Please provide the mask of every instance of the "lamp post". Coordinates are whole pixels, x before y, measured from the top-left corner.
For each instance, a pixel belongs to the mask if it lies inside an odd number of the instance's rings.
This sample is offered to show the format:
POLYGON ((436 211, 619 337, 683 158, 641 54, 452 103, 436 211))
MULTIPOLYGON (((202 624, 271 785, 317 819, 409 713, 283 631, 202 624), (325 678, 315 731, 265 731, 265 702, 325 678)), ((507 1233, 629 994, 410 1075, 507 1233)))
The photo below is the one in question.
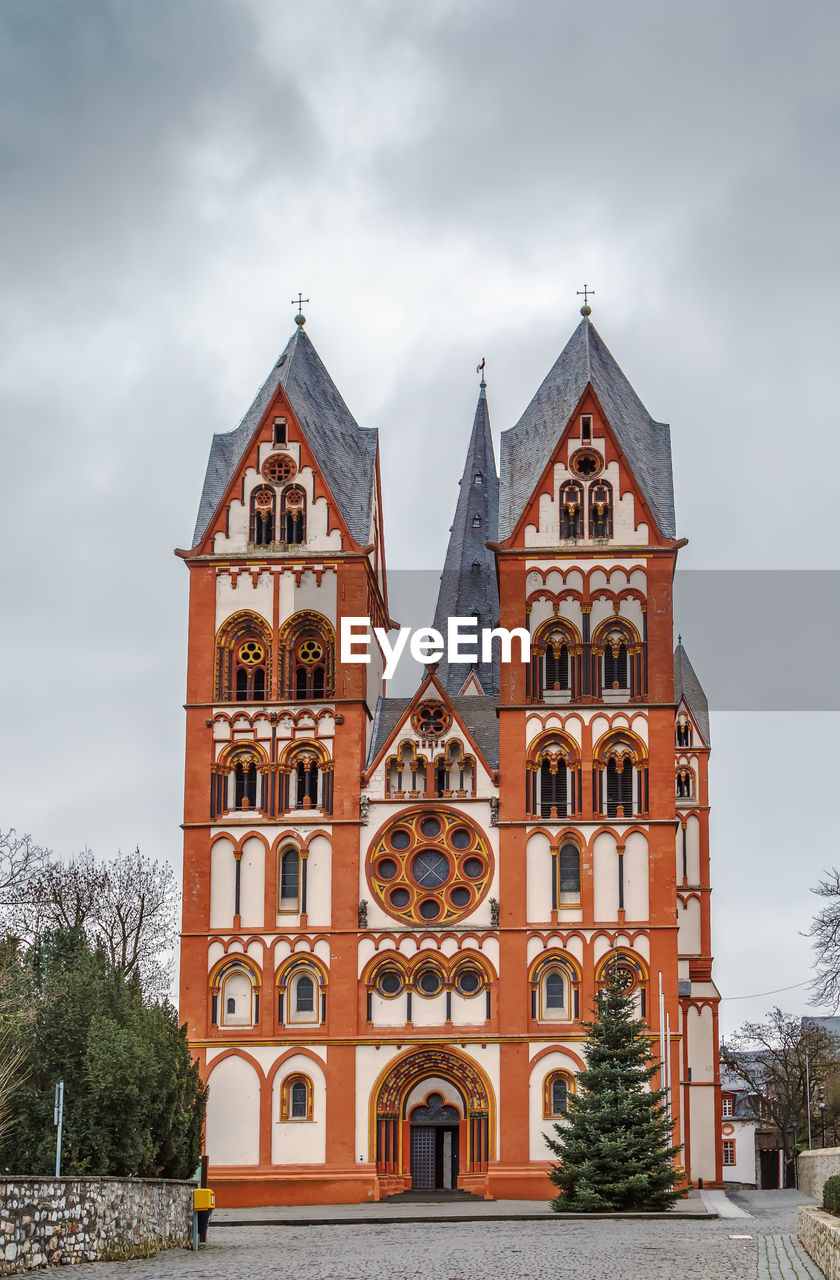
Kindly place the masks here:
POLYGON ((798 1190, 798 1170, 796 1154, 796 1141, 798 1122, 798 1117, 793 1116, 791 1120, 792 1142, 792 1156, 794 1171, 795 1188, 798 1190))
POLYGON ((824 1097, 821 1097, 819 1104, 821 1123, 821 1144, 822 1148, 825 1148, 825 1111, 826 1105, 824 1097))

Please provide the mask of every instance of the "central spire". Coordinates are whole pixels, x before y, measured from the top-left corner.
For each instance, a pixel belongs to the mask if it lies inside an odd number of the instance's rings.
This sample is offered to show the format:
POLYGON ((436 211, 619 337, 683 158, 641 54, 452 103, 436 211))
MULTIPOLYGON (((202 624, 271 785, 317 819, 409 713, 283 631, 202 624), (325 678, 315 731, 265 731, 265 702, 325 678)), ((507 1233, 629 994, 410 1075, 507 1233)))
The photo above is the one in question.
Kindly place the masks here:
MULTIPOLYGON (((494 555, 485 544, 498 538, 499 484, 493 448, 484 374, 486 364, 483 359, 477 370, 481 375, 480 390, 436 606, 434 626, 446 635, 448 617, 476 617, 479 636, 482 628, 495 626, 498 621, 498 593, 494 555)), ((435 673, 451 697, 460 694, 473 671, 485 694, 496 694, 498 687, 498 674, 491 663, 462 663, 450 665, 444 655, 435 673)))

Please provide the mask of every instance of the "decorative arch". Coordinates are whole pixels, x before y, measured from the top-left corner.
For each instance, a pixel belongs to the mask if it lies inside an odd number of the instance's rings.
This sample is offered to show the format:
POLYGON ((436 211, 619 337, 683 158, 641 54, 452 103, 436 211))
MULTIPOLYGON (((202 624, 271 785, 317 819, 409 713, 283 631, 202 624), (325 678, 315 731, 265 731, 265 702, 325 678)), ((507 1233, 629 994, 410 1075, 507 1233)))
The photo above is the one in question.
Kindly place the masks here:
POLYGON ((276 494, 272 486, 265 484, 259 484, 251 492, 249 508, 249 541, 256 546, 267 546, 274 543, 276 535, 276 494))
POLYGON ((555 616, 545 620, 536 628, 531 641, 531 660, 528 672, 528 684, 527 695, 531 700, 565 702, 577 697, 581 687, 581 668, 582 642, 576 627, 567 619, 555 616))
POLYGON ((266 774, 270 768, 267 755, 261 744, 256 742, 236 742, 225 744, 212 768, 211 791, 211 820, 224 811, 263 811, 266 797, 266 774))
POLYGON ((583 486, 579 480, 569 480, 562 485, 559 492, 560 510, 560 537, 564 540, 575 540, 584 537, 584 519, 583 486))
POLYGON ((215 699, 219 701, 262 701, 271 697, 272 643, 272 631, 266 620, 252 611, 244 610, 229 617, 221 626, 216 634, 215 699))
POLYGON ((307 609, 291 616, 280 630, 278 640, 282 655, 282 695, 284 699, 301 701, 316 700, 334 697, 335 631, 325 615, 307 609))
POLYGON ((326 813, 332 813, 333 774, 334 764, 325 745, 313 739, 297 739, 285 745, 280 753, 281 805, 283 810, 319 808, 326 813))
POLYGON ((634 731, 626 727, 607 730, 595 744, 593 778, 593 811, 614 818, 627 818, 647 813, 649 800, 649 780, 647 751, 644 742, 634 731))
POLYGON ((483 1174, 494 1155, 495 1139, 495 1099, 490 1082, 479 1066, 464 1054, 450 1047, 430 1046, 407 1052, 386 1067, 371 1091, 371 1147, 376 1153, 377 1173, 404 1176, 409 1175, 410 1141, 407 1102, 411 1091, 426 1077, 441 1077, 453 1086, 462 1100, 464 1119, 460 1121, 462 1159, 460 1173, 483 1174))
POLYGON ((613 528, 613 492, 611 484, 602 476, 590 483, 588 493, 589 502, 588 504, 589 536, 594 539, 607 539, 612 536, 613 528))
MULTIPOLYGON (((594 632, 592 640, 593 685, 596 695, 607 700, 611 697, 635 697, 643 695, 646 689, 646 646, 633 623, 617 614, 599 623, 594 632)), ((613 608, 619 608, 617 600, 613 608)))
POLYGON ((557 1021, 570 1022, 580 1017, 580 989, 582 977, 580 965, 572 955, 564 951, 553 949, 536 957, 530 966, 528 976, 531 992, 531 1017, 536 1021, 557 1021))
POLYGON ((675 771, 675 793, 677 801, 692 801, 696 799, 697 792, 695 772, 691 767, 685 764, 680 764, 675 771))
POLYGON ((582 810, 582 784, 579 751, 572 738, 561 729, 553 728, 539 734, 529 746, 526 761, 527 806, 529 814, 551 820, 563 819, 582 810))
POLYGON ((314 1089, 311 1077, 303 1072, 298 1071, 290 1074, 282 1080, 280 1088, 280 1111, 279 1120, 284 1121, 304 1122, 313 1120, 314 1100, 314 1089))
POLYGON ((259 1021, 259 1007, 261 980, 260 970, 251 958, 244 953, 238 952, 228 954, 215 963, 209 975, 209 983, 211 995, 211 1022, 212 1026, 245 1028, 256 1026, 259 1021))
POLYGON ((435 793, 442 798, 463 798, 468 795, 475 795, 476 787, 476 761, 475 756, 467 752, 463 742, 458 738, 452 738, 446 743, 442 752, 434 759, 435 779, 435 793))
POLYGON ((598 990, 609 982, 616 980, 621 990, 634 996, 638 1013, 641 1018, 647 1018, 649 979, 649 968, 643 958, 635 952, 622 948, 616 948, 606 953, 597 964, 595 971, 596 986, 598 990))
POLYGON ((280 966, 275 977, 278 1022, 289 1027, 323 1024, 326 1020, 328 973, 326 965, 313 953, 297 952, 288 957, 280 966))
POLYGON ((429 761, 426 756, 417 752, 416 743, 411 739, 403 739, 392 756, 387 757, 385 764, 386 780, 386 796, 397 798, 418 798, 427 794, 428 772, 429 761))

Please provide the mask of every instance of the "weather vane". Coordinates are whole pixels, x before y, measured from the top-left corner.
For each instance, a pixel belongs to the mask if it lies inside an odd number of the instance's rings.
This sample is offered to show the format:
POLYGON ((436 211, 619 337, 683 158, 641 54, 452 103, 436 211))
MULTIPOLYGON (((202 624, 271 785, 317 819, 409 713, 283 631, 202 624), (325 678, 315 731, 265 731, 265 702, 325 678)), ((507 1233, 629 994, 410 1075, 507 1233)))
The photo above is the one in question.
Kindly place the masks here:
POLYGON ((298 299, 292 299, 290 304, 297 307, 297 313, 295 317, 295 322, 300 326, 306 323, 302 311, 302 304, 310 302, 309 298, 304 299, 302 296, 302 292, 299 291, 298 299))
POLYGON ((484 375, 484 372, 486 364, 486 358, 483 357, 480 363, 476 367, 476 372, 480 372, 481 376, 480 387, 486 387, 486 383, 484 375))
POLYGON ((595 291, 584 284, 583 290, 577 291, 577 296, 584 296, 584 303, 581 309, 581 314, 587 318, 591 313, 591 308, 588 304, 588 296, 590 295, 594 296, 595 291))

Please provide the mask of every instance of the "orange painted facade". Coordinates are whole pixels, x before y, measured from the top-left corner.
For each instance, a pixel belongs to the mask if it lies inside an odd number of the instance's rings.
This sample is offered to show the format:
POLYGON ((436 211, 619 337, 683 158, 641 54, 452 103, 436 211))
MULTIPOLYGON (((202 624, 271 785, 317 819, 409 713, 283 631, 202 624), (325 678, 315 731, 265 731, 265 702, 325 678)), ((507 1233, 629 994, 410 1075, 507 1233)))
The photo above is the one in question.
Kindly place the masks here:
MULTIPOLYGON (((716 991, 712 981, 706 702, 681 645, 674 654, 672 586, 680 540, 665 531, 628 459, 628 431, 602 404, 594 373, 558 418, 541 473, 507 529, 489 529, 487 557, 496 581, 499 625, 531 633, 532 661, 501 663, 497 691, 449 690, 433 666, 412 700, 383 698, 382 663, 341 662, 341 619, 388 620, 377 445, 354 423, 300 326, 239 429, 215 441, 194 546, 181 554, 190 573, 180 1009, 210 1092, 207 1137, 211 1181, 220 1206, 360 1202, 432 1185, 497 1198, 549 1198, 544 1136, 559 1119, 583 1061, 584 1028, 605 965, 620 965, 659 1050, 660 1003, 668 1020, 672 1116, 688 1177, 713 1186, 721 1177, 716 991), (361 471, 355 489, 341 475, 354 465, 361 471)), ((600 343, 586 319, 572 342, 600 343)), ((619 375, 603 362, 604 397, 619 375)), ((474 484, 485 491, 492 477, 474 470, 474 484)))

